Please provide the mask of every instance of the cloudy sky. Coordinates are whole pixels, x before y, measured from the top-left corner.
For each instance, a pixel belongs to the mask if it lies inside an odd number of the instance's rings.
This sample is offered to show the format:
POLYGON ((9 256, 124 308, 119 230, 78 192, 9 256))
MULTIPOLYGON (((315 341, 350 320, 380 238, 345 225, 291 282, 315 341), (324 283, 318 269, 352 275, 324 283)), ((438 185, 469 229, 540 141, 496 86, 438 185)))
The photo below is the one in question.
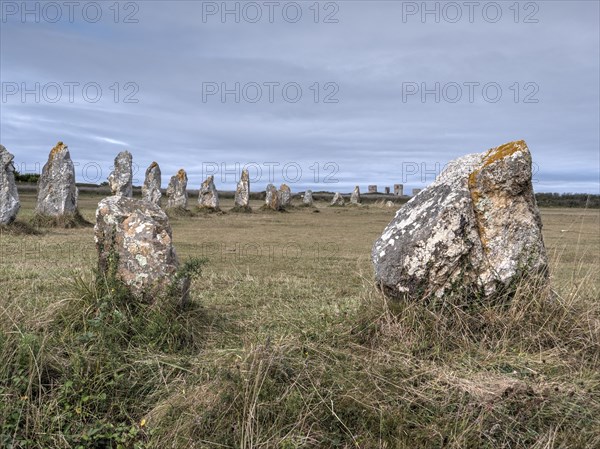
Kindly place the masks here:
POLYGON ((169 177, 182 167, 188 171, 191 188, 197 188, 205 175, 214 173, 218 189, 233 189, 240 168, 248 163, 255 190, 263 190, 268 182, 288 182, 294 190, 350 190, 354 186, 405 184, 405 189, 427 186, 446 163, 464 153, 479 152, 512 140, 525 139, 533 154, 535 191, 599 193, 600 140, 599 1, 471 2, 338 1, 254 2, 152 1, 126 2, 1 2, 0 75, 2 84, 0 142, 15 155, 17 170, 39 173, 52 146, 60 139, 67 143, 77 167, 78 182, 104 182, 117 152, 129 149, 137 166, 135 183, 140 184, 146 167, 155 159, 161 165, 165 187, 169 177))

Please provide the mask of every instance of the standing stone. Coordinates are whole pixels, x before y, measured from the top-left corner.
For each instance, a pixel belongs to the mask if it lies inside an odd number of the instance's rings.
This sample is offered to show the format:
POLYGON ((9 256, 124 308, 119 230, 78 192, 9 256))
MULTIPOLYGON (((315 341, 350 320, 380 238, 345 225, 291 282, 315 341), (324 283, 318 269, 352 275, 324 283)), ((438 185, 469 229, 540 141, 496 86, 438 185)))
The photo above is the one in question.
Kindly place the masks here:
POLYGON ((398 196, 403 196, 403 184, 394 184, 394 194, 398 196))
POLYGON ((247 210, 250 209, 249 203, 250 197, 250 186, 249 173, 247 169, 242 169, 241 177, 237 185, 236 192, 235 191, 234 209, 239 208, 247 210))
POLYGON ((359 186, 355 186, 355 187, 350 199, 351 204, 360 204, 361 202, 360 190, 359 186))
POLYGON ((4 146, 0 145, 0 225, 9 224, 14 221, 20 208, 20 203, 14 175, 14 166, 13 162, 14 156, 6 150, 4 146))
POLYGON ((372 253, 376 282, 381 289, 390 296, 420 298, 454 293, 487 297, 504 292, 510 293, 520 281, 526 281, 540 274, 545 278, 548 264, 542 233, 542 226, 532 187, 531 155, 524 140, 509 143, 480 154, 470 154, 451 162, 432 184, 402 207, 374 245, 372 253))
POLYGON ((291 191, 290 187, 285 184, 281 184, 278 193, 280 206, 283 208, 287 208, 287 207, 291 206, 291 200, 292 198, 291 191))
POLYGON ((420 193, 423 190, 418 188, 413 188, 412 191, 412 195, 413 197, 420 193))
POLYGON ((266 188, 265 203, 265 209, 273 210, 278 211, 283 208, 280 201, 280 194, 277 190, 273 184, 268 184, 266 188))
POLYGON ((75 181, 75 169, 69 153, 68 148, 63 142, 58 142, 56 146, 50 151, 49 157, 47 162, 44 166, 38 184, 38 194, 36 210, 36 214, 53 217, 57 217, 70 214, 77 214, 78 191, 75 181))
POLYGON ((132 157, 131 153, 127 151, 123 151, 118 154, 114 161, 114 168, 108 178, 109 185, 113 194, 114 195, 132 197, 132 157))
POLYGON ((313 194, 312 190, 306 190, 303 197, 303 205, 312 207, 314 202, 313 199, 313 194))
POLYGON ((377 193, 377 185, 369 185, 368 188, 368 193, 377 193))
POLYGON ((219 199, 218 192, 215 186, 214 181, 214 177, 215 176, 211 175, 203 182, 200 188, 198 200, 198 207, 203 208, 214 210, 219 210, 219 199))
MULTIPOLYGON (((119 195, 105 198, 100 201, 96 212, 95 239, 98 255, 100 272, 106 274, 115 274, 136 297, 152 302, 164 297, 175 280, 175 274, 179 266, 172 240, 172 232, 167 215, 156 204, 119 195)), ((189 288, 189 279, 180 279, 177 283, 176 292, 182 302, 186 299, 189 288)))
POLYGON ((343 206, 345 205, 345 201, 341 193, 337 192, 336 192, 330 205, 333 206, 343 206))
POLYGON ((160 205, 160 200, 162 196, 161 190, 161 171, 159 166, 157 162, 152 162, 146 171, 145 175, 145 179, 144 183, 142 187, 142 198, 146 201, 150 202, 157 205, 160 205))
POLYGON ((180 169, 177 174, 171 177, 166 193, 167 197, 167 202, 166 209, 172 209, 179 208, 186 209, 188 200, 187 188, 188 178, 184 169, 180 169))
POLYGON ((390 193, 390 187, 385 187, 384 189, 384 193, 387 195, 391 194, 390 193))

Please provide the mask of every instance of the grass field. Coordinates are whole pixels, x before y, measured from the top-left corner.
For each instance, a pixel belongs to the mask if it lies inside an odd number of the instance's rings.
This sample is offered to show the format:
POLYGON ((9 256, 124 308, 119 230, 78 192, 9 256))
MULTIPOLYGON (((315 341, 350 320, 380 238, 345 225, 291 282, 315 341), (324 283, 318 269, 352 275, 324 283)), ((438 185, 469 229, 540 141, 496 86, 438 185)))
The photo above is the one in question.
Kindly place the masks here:
MULTIPOLYGON (((288 213, 220 214, 172 219, 174 240, 180 259, 207 257, 202 275, 193 283, 191 304, 186 311, 145 309, 134 312, 94 284, 96 258, 92 228, 49 230, 41 235, 0 237, 0 447, 55 448, 313 448, 598 448, 600 439, 600 210, 543 209, 544 236, 551 262, 552 291, 534 291, 524 284, 509 304, 475 305, 468 310, 450 306, 434 309, 418 304, 389 303, 374 289, 370 248, 396 211, 385 207, 329 208, 324 202, 315 209, 296 209, 288 213)), ((80 197, 81 214, 92 222, 99 196, 87 195, 80 197)), ((32 217, 34 195, 22 195, 21 221, 32 217)))

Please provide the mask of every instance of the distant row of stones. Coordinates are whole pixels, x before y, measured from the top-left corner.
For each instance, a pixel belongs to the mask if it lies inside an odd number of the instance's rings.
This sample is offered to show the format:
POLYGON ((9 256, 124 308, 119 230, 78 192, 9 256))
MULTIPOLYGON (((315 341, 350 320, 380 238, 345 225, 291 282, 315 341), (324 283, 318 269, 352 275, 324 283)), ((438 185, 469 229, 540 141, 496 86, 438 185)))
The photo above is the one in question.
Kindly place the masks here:
MULTIPOLYGON (((386 295, 403 298, 437 298, 454 293, 467 297, 488 297, 516 290, 520 282, 547 281, 548 261, 542 235, 542 225, 532 186, 532 163, 530 151, 524 141, 515 141, 493 148, 484 153, 470 154, 451 162, 446 170, 429 186, 400 208, 372 249, 376 284, 386 295)), ((158 298, 167 291, 176 292, 181 302, 185 302, 190 287, 189 278, 177 276, 179 264, 172 241, 172 233, 167 214, 159 206, 161 177, 159 165, 154 162, 147 169, 141 199, 132 199, 132 155, 125 151, 115 158, 115 168, 108 178, 112 196, 100 200, 96 213, 95 237, 101 272, 115 271, 111 264, 117 262, 116 273, 132 292, 144 298, 158 298)), ((75 184, 74 169, 67 147, 60 141, 52 150, 39 182, 37 213, 49 215, 76 213, 78 193, 75 184)), ((14 178, 13 156, 0 145, 0 223, 9 223, 15 218, 20 206, 14 178)), ((187 204, 187 175, 183 169, 171 178, 167 191, 167 208, 185 208, 187 204)), ((290 205, 292 190, 285 184, 278 189, 270 183, 266 188, 265 208, 279 210, 290 205)), ((243 170, 236 189, 234 209, 249 210, 250 182, 248 171, 243 170)), ((210 176, 202 184, 198 200, 199 206, 218 209, 218 193, 210 176)), ((360 190, 357 185, 350 197, 351 204, 361 204, 360 190)), ((331 204, 342 207, 346 201, 338 191, 331 204)), ((312 191, 306 191, 303 204, 312 205, 312 191)))
MULTIPOLYGON (((39 180, 36 214, 40 216, 58 217, 78 214, 78 190, 76 185, 74 165, 67 146, 59 141, 50 153, 39 180)), ((0 224, 7 224, 14 221, 20 208, 19 198, 14 177, 13 155, 0 145, 1 164, 0 181, 0 224)), ((130 152, 124 151, 117 155, 114 161, 114 169, 108 177, 108 183, 113 195, 128 197, 133 197, 133 158, 130 152)), ((181 168, 170 180, 166 192, 167 199, 165 209, 184 209, 188 208, 187 173, 181 168)), ((146 171, 142 192, 142 199, 159 206, 161 201, 161 169, 157 162, 152 162, 146 171)), ((289 185, 283 184, 278 189, 270 183, 265 190, 265 203, 262 209, 280 211, 291 207, 292 193, 289 185)), ((215 185, 213 176, 209 176, 200 186, 197 206, 201 209, 220 211, 219 195, 215 185)), ((236 189, 233 211, 250 211, 250 180, 248 170, 243 170, 236 189)), ((302 198, 302 206, 313 206, 313 194, 311 190, 306 190, 302 198)), ((347 203, 341 193, 336 192, 330 206, 343 206, 347 203)), ((360 188, 356 186, 350 198, 350 204, 361 204, 360 188)), ((397 195, 402 195, 402 184, 396 184, 393 189, 397 195)), ((369 186, 369 192, 377 192, 376 186, 369 186)))

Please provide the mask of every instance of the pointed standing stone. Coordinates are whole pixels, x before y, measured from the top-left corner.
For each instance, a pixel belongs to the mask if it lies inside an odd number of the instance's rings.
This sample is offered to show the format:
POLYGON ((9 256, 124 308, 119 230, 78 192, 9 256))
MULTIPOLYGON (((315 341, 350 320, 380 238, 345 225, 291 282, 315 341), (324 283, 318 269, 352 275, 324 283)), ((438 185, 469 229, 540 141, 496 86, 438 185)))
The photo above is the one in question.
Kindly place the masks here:
POLYGON ((14 156, 6 150, 4 146, 0 145, 0 225, 9 224, 14 221, 20 208, 20 203, 14 175, 14 166, 13 162, 14 156))
POLYGON ((110 173, 108 180, 113 195, 129 197, 132 197, 132 157, 131 153, 127 151, 124 151, 119 153, 115 159, 113 172, 110 173))
POLYGON ((162 195, 161 190, 161 171, 159 166, 157 162, 152 162, 146 171, 145 175, 145 179, 144 183, 142 187, 142 199, 151 203, 158 205, 160 205, 160 200, 162 195))
POLYGON ((341 193, 337 192, 336 192, 330 205, 333 206, 343 206, 345 205, 345 201, 341 193))
POLYGON ((249 173, 247 169, 243 169, 241 175, 240 181, 238 182, 235 194, 234 206, 234 210, 250 210, 249 202, 250 198, 250 186, 249 173))
POLYGON ((282 209, 282 206, 280 200, 280 194, 277 190, 273 184, 268 184, 266 189, 265 202, 264 208, 271 210, 278 211, 282 209))
POLYGON ((184 169, 180 169, 177 174, 171 177, 166 193, 167 195, 167 202, 166 209, 182 208, 186 210, 188 201, 187 188, 188 178, 184 169))
POLYGON ((303 197, 303 204, 306 206, 313 206, 314 201, 313 200, 313 194, 312 190, 306 190, 303 197))
POLYGON ((75 169, 69 153, 68 148, 63 142, 58 142, 56 146, 50 151, 49 157, 47 162, 44 166, 38 184, 38 196, 36 210, 36 214, 52 217, 57 217, 77 213, 78 190, 75 183, 75 169))
POLYGON ((350 200, 351 204, 360 204, 361 202, 360 190, 359 186, 355 186, 355 187, 350 200))
POLYGON ((210 209, 215 210, 219 210, 219 199, 218 192, 215 186, 214 181, 214 176, 210 175, 202 184, 199 192, 198 203, 198 207, 210 209))
POLYGON ((285 208, 291 206, 291 198, 292 200, 291 190, 289 186, 285 184, 281 184, 281 185, 278 192, 280 207, 285 208))

